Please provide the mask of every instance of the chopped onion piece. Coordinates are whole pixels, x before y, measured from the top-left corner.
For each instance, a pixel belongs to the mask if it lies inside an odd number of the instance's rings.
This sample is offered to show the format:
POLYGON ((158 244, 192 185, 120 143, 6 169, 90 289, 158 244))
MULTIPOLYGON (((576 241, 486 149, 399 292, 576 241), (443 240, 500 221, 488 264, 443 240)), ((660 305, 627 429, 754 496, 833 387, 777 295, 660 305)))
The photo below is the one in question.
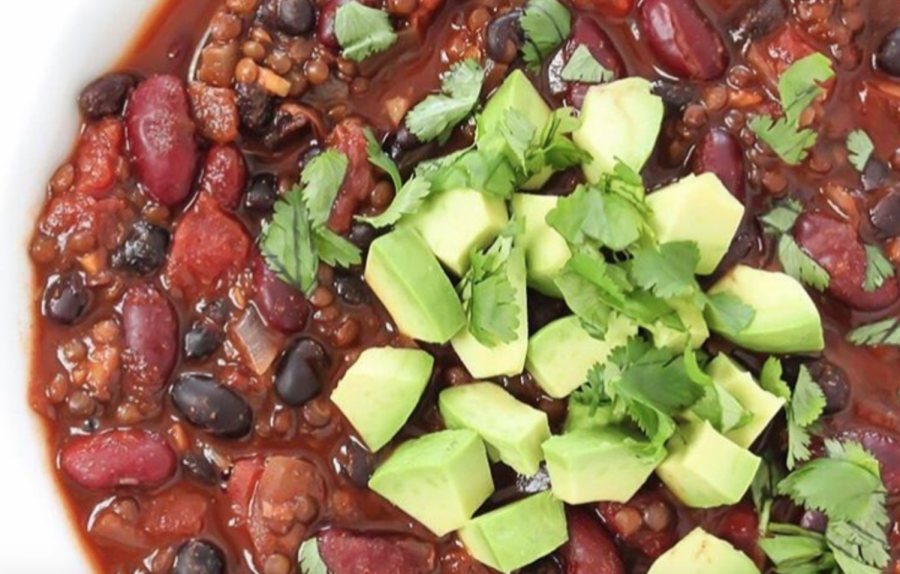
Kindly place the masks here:
POLYGON ((268 371, 280 353, 283 342, 281 337, 268 329, 257 312, 256 308, 251 305, 245 311, 242 317, 231 329, 235 345, 244 357, 250 366, 257 375, 262 375, 268 371))

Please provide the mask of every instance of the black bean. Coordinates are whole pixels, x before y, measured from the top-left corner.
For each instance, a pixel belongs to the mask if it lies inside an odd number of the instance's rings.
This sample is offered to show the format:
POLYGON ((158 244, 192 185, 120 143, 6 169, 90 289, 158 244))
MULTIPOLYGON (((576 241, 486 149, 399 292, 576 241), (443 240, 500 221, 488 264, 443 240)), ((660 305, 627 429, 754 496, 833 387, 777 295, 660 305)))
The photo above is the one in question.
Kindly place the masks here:
POLYGON ((51 277, 48 282, 44 292, 42 305, 43 315, 55 322, 66 325, 72 325, 83 317, 90 303, 91 294, 81 275, 77 273, 67 273, 62 275, 51 277))
POLYGON ((122 111, 129 94, 136 84, 136 80, 132 75, 121 73, 112 73, 101 77, 90 84, 82 91, 78 102, 79 108, 84 117, 89 120, 97 120, 107 116, 119 115, 122 111))
POLYGON ((373 227, 365 223, 360 222, 352 224, 348 237, 350 242, 364 252, 368 251, 369 248, 372 243, 378 236, 378 231, 373 227))
POLYGON ((805 529, 815 532, 823 533, 827 530, 828 521, 827 517, 822 512, 810 510, 805 512, 802 516, 800 522, 800 526, 805 529))
POLYGON ((549 297, 535 291, 528 291, 528 324, 530 333, 533 334, 552 322, 568 314, 567 308, 564 302, 559 299, 549 297))
POLYGON ((245 399, 207 374, 183 374, 172 387, 171 395, 175 407, 190 424, 215 436, 230 439, 240 438, 248 434, 252 427, 252 410, 245 399))
POLYGON ((689 83, 682 81, 673 81, 661 79, 653 82, 652 87, 652 92, 662 98, 667 107, 667 111, 674 112, 683 108, 689 104, 697 100, 697 93, 695 88, 689 83))
POLYGON ((369 295, 364 282, 357 274, 348 273, 337 275, 334 280, 334 288, 340 298, 346 303, 350 305, 356 306, 365 304, 369 302, 369 295))
POLYGON ((488 24, 485 35, 487 55, 494 61, 507 64, 514 59, 523 43, 524 37, 520 21, 523 11, 519 9, 514 9, 496 18, 488 24))
POLYGON ((253 177, 248 190, 245 195, 244 204, 247 209, 262 213, 267 213, 271 211, 278 198, 277 183, 277 178, 271 174, 260 174, 253 177))
POLYGON ((753 39, 757 39, 767 35, 773 31, 785 21, 788 16, 788 11, 782 0, 763 0, 751 8, 742 20, 738 28, 743 34, 741 35, 753 39))
POLYGON ((354 486, 358 488, 366 488, 372 473, 374 462, 373 457, 368 450, 354 441, 350 441, 342 450, 340 462, 343 472, 354 486))
POLYGON ((403 123, 394 135, 393 142, 393 147, 396 148, 397 152, 405 151, 409 151, 420 146, 421 142, 417 136, 403 123))
POLYGON ((267 147, 274 150, 278 149, 296 140, 309 132, 310 120, 304 108, 292 103, 287 103, 278 107, 274 114, 273 119, 264 136, 264 142, 267 147))
POLYGON ((190 330, 185 335, 184 343, 185 357, 190 360, 198 360, 207 358, 215 352, 219 347, 223 338, 221 330, 218 326, 203 322, 199 322, 194 324, 190 330))
POLYGON ((877 61, 879 68, 888 74, 896 77, 900 77, 900 28, 897 28, 888 35, 881 46, 877 55, 877 61))
POLYGON ((887 163, 873 156, 872 156, 867 163, 863 171, 861 178, 866 191, 870 191, 882 187, 888 180, 891 170, 887 163))
POLYGON ((876 204, 870 211, 870 219, 874 227, 883 234, 890 237, 900 236, 900 190, 891 190, 879 200, 876 204))
POLYGON ((125 240, 112 255, 111 265, 117 269, 125 269, 141 275, 149 274, 160 268, 165 261, 170 241, 170 233, 165 229, 142 220, 138 220, 132 226, 125 240))
POLYGON ((272 99, 263 87, 255 84, 238 83, 236 87, 238 109, 242 125, 248 130, 255 133, 263 133, 273 120, 273 104, 272 99))
POLYGON ((187 475, 201 483, 206 484, 215 484, 218 480, 218 472, 211 462, 204 456, 198 453, 189 452, 183 455, 181 459, 181 465, 187 475))
POLYGON ((275 391, 280 400, 290 406, 303 406, 321 392, 322 388, 321 379, 330 364, 330 360, 324 348, 317 342, 311 339, 300 339, 287 351, 280 361, 275 378, 275 391))
POLYGON ((296 36, 304 34, 310 31, 315 23, 316 15, 312 3, 308 0, 268 0, 263 8, 264 17, 269 25, 286 34, 296 36))
POLYGON ((812 376, 824 393, 826 400, 825 414, 831 415, 845 410, 850 405, 851 389, 847 375, 841 368, 828 361, 822 360, 810 364, 809 369, 812 376))
POLYGON ((226 561, 224 553, 218 546, 208 541, 195 539, 187 542, 180 547, 170 574, 226 574, 226 561))

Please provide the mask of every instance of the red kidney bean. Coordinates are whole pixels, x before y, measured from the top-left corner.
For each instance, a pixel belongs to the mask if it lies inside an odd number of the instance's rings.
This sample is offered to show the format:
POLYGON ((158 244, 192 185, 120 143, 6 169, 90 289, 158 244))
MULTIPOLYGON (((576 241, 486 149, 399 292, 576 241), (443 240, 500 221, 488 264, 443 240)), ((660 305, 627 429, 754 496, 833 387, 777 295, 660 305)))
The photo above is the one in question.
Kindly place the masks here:
POLYGON ((851 225, 821 214, 804 214, 798 221, 794 229, 795 238, 804 250, 830 274, 828 293, 836 299, 858 310, 871 311, 880 310, 894 303, 900 296, 900 286, 895 278, 887 279, 882 287, 873 291, 866 291, 864 287, 867 267, 867 255, 856 229, 851 225))
POLYGON ((207 156, 200 181, 201 192, 206 194, 217 202, 222 208, 230 210, 236 209, 239 205, 247 184, 247 172, 246 165, 243 155, 236 147, 228 145, 217 145, 210 150, 207 156))
POLYGON ((736 506, 729 507, 719 516, 714 525, 705 525, 708 531, 728 542, 738 549, 757 561, 764 558, 758 545, 759 535, 759 518, 753 506, 748 503, 742 503, 736 506))
POLYGON ((121 120, 109 118, 87 127, 81 137, 75 156, 75 175, 74 188, 76 192, 86 194, 96 199, 101 199, 109 195, 118 179, 118 167, 124 152, 125 130, 121 120))
POLYGON ((347 174, 337 198, 329 222, 329 227, 339 233, 344 233, 350 230, 353 222, 353 217, 359 205, 366 199, 374 184, 374 180, 372 167, 368 160, 367 150, 367 142, 362 126, 358 123, 351 121, 345 121, 337 126, 330 135, 328 141, 329 147, 341 152, 347 156, 349 163, 347 174))
POLYGON ((583 509, 569 508, 567 512, 569 536, 569 540, 562 550, 562 556, 566 569, 566 574, 624 574, 625 570, 616 546, 608 533, 596 518, 583 509))
POLYGON ((170 206, 182 203, 190 194, 197 163, 197 146, 194 138, 195 126, 191 118, 187 93, 181 80, 168 74, 152 77, 142 82, 131 95, 126 113, 128 139, 138 179, 146 193, 162 204, 170 206))
POLYGON ((128 376, 127 384, 134 390, 152 393, 161 389, 166 385, 174 367, 178 353, 178 319, 173 307, 159 291, 150 285, 136 285, 128 290, 123 298, 122 315, 126 351, 125 365, 128 376))
MULTIPOLYGON (((320 9, 317 22, 317 36, 319 41, 328 48, 337 48, 339 47, 334 28, 337 10, 341 6, 355 0, 328 0, 320 9)), ((374 3, 370 0, 364 0, 359 3, 370 6, 374 3)))
POLYGON ((393 536, 379 536, 368 534, 356 534, 340 529, 331 529, 319 535, 318 540, 320 555, 331 573, 336 574, 427 574, 433 571, 435 566, 435 548, 430 544, 409 538, 393 536))
POLYGON ((889 494, 894 495, 900 492, 900 442, 897 438, 875 430, 867 430, 856 429, 843 432, 833 438, 843 441, 851 441, 858 442, 880 461, 882 478, 889 494))
POLYGON ((605 17, 623 17, 628 15, 633 9, 635 4, 635 0, 573 0, 575 6, 586 11, 595 12, 605 17))
POLYGON ((674 75, 685 79, 706 80, 717 78, 724 72, 728 64, 728 56, 723 41, 694 3, 694 0, 645 0, 640 7, 641 24, 650 46, 665 70, 674 75))
POLYGON ((254 300, 260 313, 268 325, 284 333, 300 332, 306 324, 309 314, 309 307, 303 293, 283 281, 271 271, 262 256, 256 255, 253 262, 253 273, 255 289, 255 295, 254 300))
POLYGON ((718 176, 727 189, 740 201, 744 202, 746 198, 744 160, 741 145, 735 136, 723 128, 713 128, 702 138, 694 152, 692 159, 692 171, 696 174, 711 172, 718 176))
POLYGON ((78 485, 91 490, 106 490, 121 486, 134 486, 147 489, 155 488, 165 483, 175 474, 177 458, 173 450, 162 437, 152 432, 140 430, 113 430, 102 434, 74 437, 62 447, 59 460, 60 468, 78 485))
MULTIPOLYGON (((580 14, 574 22, 571 36, 565 47, 565 53, 568 60, 579 46, 587 47, 595 59, 603 66, 614 73, 617 80, 625 76, 625 69, 621 57, 610 39, 594 19, 580 14)), ((569 84, 566 100, 571 105, 580 109, 585 95, 591 85, 579 82, 573 82, 569 84)))

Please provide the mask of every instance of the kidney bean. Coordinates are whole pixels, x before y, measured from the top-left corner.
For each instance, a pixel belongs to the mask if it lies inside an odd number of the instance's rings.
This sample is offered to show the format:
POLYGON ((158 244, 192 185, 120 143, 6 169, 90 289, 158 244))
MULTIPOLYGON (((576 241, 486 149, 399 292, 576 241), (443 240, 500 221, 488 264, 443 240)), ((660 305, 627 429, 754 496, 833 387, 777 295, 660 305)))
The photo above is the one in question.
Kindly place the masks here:
POLYGON ((203 540, 190 540, 180 547, 170 574, 226 574, 227 570, 225 555, 221 549, 211 542, 203 540))
POLYGON ((794 235, 803 249, 829 273, 831 279, 828 291, 834 298, 856 309, 870 311, 882 309, 894 303, 900 296, 900 286, 895 278, 887 279, 880 289, 868 292, 864 288, 867 266, 867 255, 856 229, 850 224, 819 214, 804 214, 798 221, 794 229, 794 235))
MULTIPOLYGON (((328 0, 320 9, 317 24, 317 37, 320 42, 327 47, 332 48, 338 48, 339 44, 335 34, 334 27, 338 8, 352 0, 328 0)), ((372 4, 369 0, 360 3, 366 5, 372 4)))
POLYGON ((125 357, 125 366, 128 377, 127 384, 134 390, 140 390, 151 393, 158 391, 166 385, 173 369, 178 355, 178 320, 175 311, 163 295, 151 285, 137 285, 130 288, 124 296, 122 308, 122 317, 126 352, 125 357))
POLYGON ((173 384, 171 395, 173 403, 178 411, 190 424, 215 436, 227 439, 241 438, 249 433, 252 427, 252 410, 245 399, 209 375, 203 374, 184 374, 173 384))
POLYGON ((119 115, 123 109, 128 96, 137 82, 133 75, 122 73, 110 73, 99 78, 91 83, 81 92, 78 102, 79 108, 86 120, 99 120, 106 116, 119 115))
POLYGON ((209 152, 207 156, 200 181, 200 190, 214 200, 220 207, 230 210, 236 209, 239 205, 247 184, 247 173, 246 164, 242 153, 236 147, 229 145, 216 145, 209 152))
POLYGON ((51 277, 45 288, 42 303, 42 311, 44 316, 57 323, 65 325, 71 325, 79 321, 85 314, 90 304, 91 298, 91 292, 85 284, 81 275, 77 273, 67 273, 62 275, 51 277))
POLYGON ((493 19, 488 25, 485 32, 485 39, 487 54, 494 61, 507 64, 512 62, 517 55, 524 41, 524 34, 520 24, 520 19, 523 13, 522 9, 513 9, 493 19))
POLYGON ((805 529, 824 534, 827 528, 828 523, 828 519, 826 515, 819 511, 811 511, 807 510, 802 516, 800 522, 800 526, 805 529))
POLYGON ((736 137, 730 132, 722 128, 713 128, 704 135, 694 152, 692 159, 692 171, 696 174, 711 172, 718 176, 724 185, 739 201, 744 202, 746 198, 744 161, 742 148, 736 137))
MULTIPOLYGON (((605 68, 613 73, 616 79, 624 78, 625 70, 622 60, 611 40, 594 19, 580 14, 574 21, 571 36, 565 47, 564 51, 568 60, 579 46, 585 46, 597 61, 605 68)), ((566 100, 573 106, 580 109, 585 95, 591 85, 579 82, 569 82, 566 100)))
POLYGON ((876 58, 879 68, 889 75, 896 77, 900 77, 900 28, 896 28, 887 36, 880 47, 876 58))
POLYGON ((118 180, 118 167, 124 153, 125 129, 121 121, 112 117, 87 127, 82 135, 76 151, 74 190, 78 193, 85 194, 97 199, 102 199, 110 194, 118 180))
POLYGON ((303 406, 321 392, 322 386, 321 380, 330 364, 330 359, 322 345, 311 339, 300 339, 285 353, 278 367, 274 381, 275 391, 280 400, 286 404, 296 407, 303 406))
POLYGON ((874 430, 851 429, 843 432, 834 437, 839 440, 858 442, 880 461, 882 478, 889 495, 900 493, 900 442, 893 436, 874 430))
POLYGON ((309 314, 309 306, 303 293, 280 279, 269 267, 262 256, 257 254, 253 261, 253 273, 255 289, 254 300, 261 315, 269 326, 285 333, 290 333, 300 331, 305 327, 309 314))
POLYGON ((134 486, 146 489, 158 487, 173 477, 177 464, 177 458, 173 450, 161 436, 145 430, 113 430, 101 434, 75 437, 69 440, 62 448, 59 460, 60 468, 77 484, 90 490, 106 490, 122 486, 134 486))
POLYGON ((715 525, 705 525, 710 532, 728 542, 752 558, 761 558, 761 551, 758 545, 759 535, 759 519, 754 507, 748 503, 743 503, 727 508, 717 519, 715 525))
POLYGON ((566 574, 625 574, 625 569, 617 548, 610 536, 598 520, 585 510, 577 508, 568 508, 566 513, 568 521, 569 540, 562 550, 562 558, 566 568, 566 574))
POLYGON ((633 9, 635 4, 635 0, 572 0, 576 7, 591 12, 595 12, 605 17, 614 17, 619 18, 627 16, 633 9))
POLYGON ((640 16, 642 27, 651 48, 666 71, 681 78, 699 80, 708 80, 718 78, 728 66, 728 55, 722 40, 696 6, 693 0, 645 0, 640 7, 640 16))
POLYGON ((140 275, 146 275, 154 272, 161 267, 165 261, 170 241, 169 232, 165 229, 142 220, 134 222, 124 242, 112 253, 111 262, 113 267, 119 269, 125 269, 140 275))
POLYGON ((427 574, 433 571, 435 566, 435 550, 433 545, 410 538, 394 536, 380 536, 369 534, 357 534, 341 529, 331 529, 319 535, 318 540, 320 555, 332 574, 395 574, 399 572, 406 574, 427 574))
POLYGON ((311 0, 266 0, 261 13, 268 24, 286 34, 296 36, 302 35, 310 31, 314 27, 316 16, 311 0))
POLYGON ((178 78, 168 75, 158 75, 150 78, 141 83, 131 95, 126 114, 129 146, 132 153, 137 177, 147 195, 164 205, 171 206, 182 203, 190 193, 197 165, 197 147, 194 138, 195 127, 190 115, 188 97, 183 83, 178 78))

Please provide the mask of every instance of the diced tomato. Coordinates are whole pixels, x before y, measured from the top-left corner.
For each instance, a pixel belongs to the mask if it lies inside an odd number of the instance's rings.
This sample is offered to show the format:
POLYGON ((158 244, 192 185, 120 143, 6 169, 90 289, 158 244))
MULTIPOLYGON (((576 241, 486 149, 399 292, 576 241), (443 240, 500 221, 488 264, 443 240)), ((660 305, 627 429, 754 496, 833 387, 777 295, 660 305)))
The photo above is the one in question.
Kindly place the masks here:
POLYGON ((721 512, 717 512, 713 520, 705 521, 702 525, 708 532, 728 542, 760 564, 766 559, 759 545, 759 518, 751 503, 744 502, 725 509, 721 512))
POLYGON ((207 156, 200 182, 201 192, 209 196, 224 209, 232 210, 238 207, 247 183, 247 171, 244 157, 236 147, 228 145, 217 145, 210 150, 207 156))
POLYGON ((900 85, 886 81, 873 81, 865 83, 860 99, 860 125, 855 127, 863 128, 873 141, 877 154, 890 157, 900 145, 900 85))
POLYGON ((264 467, 263 461, 258 458, 250 458, 237 461, 233 466, 227 488, 228 497, 231 502, 231 509, 235 516, 242 522, 246 520, 249 515, 250 505, 264 467))
POLYGON ((345 530, 333 529, 320 534, 318 538, 320 555, 332 574, 428 574, 434 571, 435 563, 435 550, 433 545, 410 538, 391 536, 380 536, 368 534, 355 534, 345 530))
POLYGON ((114 234, 120 221, 119 215, 127 209, 128 205, 124 200, 117 198, 106 198, 98 201, 87 195, 75 193, 67 193, 51 200, 47 207, 40 224, 41 232, 59 237, 64 237, 75 232, 90 231, 96 238, 107 238, 114 234))
POLYGON ((80 194, 85 194, 98 199, 105 197, 112 191, 118 179, 118 170, 119 162, 124 160, 124 149, 125 131, 123 123, 117 119, 110 118, 88 126, 83 133, 76 152, 74 165, 76 172, 73 191, 80 194))
POLYGON ((783 72, 795 62, 818 52, 801 34, 793 25, 786 24, 771 34, 752 44, 747 55, 747 60, 757 71, 771 88, 776 88, 783 72))
POLYGON ((85 488, 93 490, 106 490, 121 486, 134 486, 148 489, 160 486, 174 476, 177 460, 174 451, 162 437, 152 432, 140 430, 113 430, 101 434, 73 437, 62 448, 59 461, 61 469, 76 483, 85 488))
POLYGON ((183 488, 177 488, 156 496, 150 500, 144 509, 141 518, 144 529, 149 533, 155 536, 165 536, 175 539, 196 536, 203 530, 209 505, 206 498, 199 494, 183 488))
POLYGON ((566 569, 566 574, 624 574, 625 570, 617 548, 610 536, 598 519, 585 510, 577 508, 569 508, 567 512, 569 540, 562 550, 562 554, 566 569))
POLYGON ((344 233, 349 230, 358 207, 367 197, 374 185, 373 170, 368 160, 367 147, 367 142, 363 128, 358 122, 346 121, 338 125, 328 137, 328 146, 346 155, 349 163, 347 174, 334 205, 328 226, 337 233, 344 233))
POLYGON ((186 212, 176 227, 165 271, 170 287, 190 301, 216 295, 224 285, 244 268, 250 253, 251 240, 241 224, 226 214, 213 202, 202 196, 195 206, 186 212))

